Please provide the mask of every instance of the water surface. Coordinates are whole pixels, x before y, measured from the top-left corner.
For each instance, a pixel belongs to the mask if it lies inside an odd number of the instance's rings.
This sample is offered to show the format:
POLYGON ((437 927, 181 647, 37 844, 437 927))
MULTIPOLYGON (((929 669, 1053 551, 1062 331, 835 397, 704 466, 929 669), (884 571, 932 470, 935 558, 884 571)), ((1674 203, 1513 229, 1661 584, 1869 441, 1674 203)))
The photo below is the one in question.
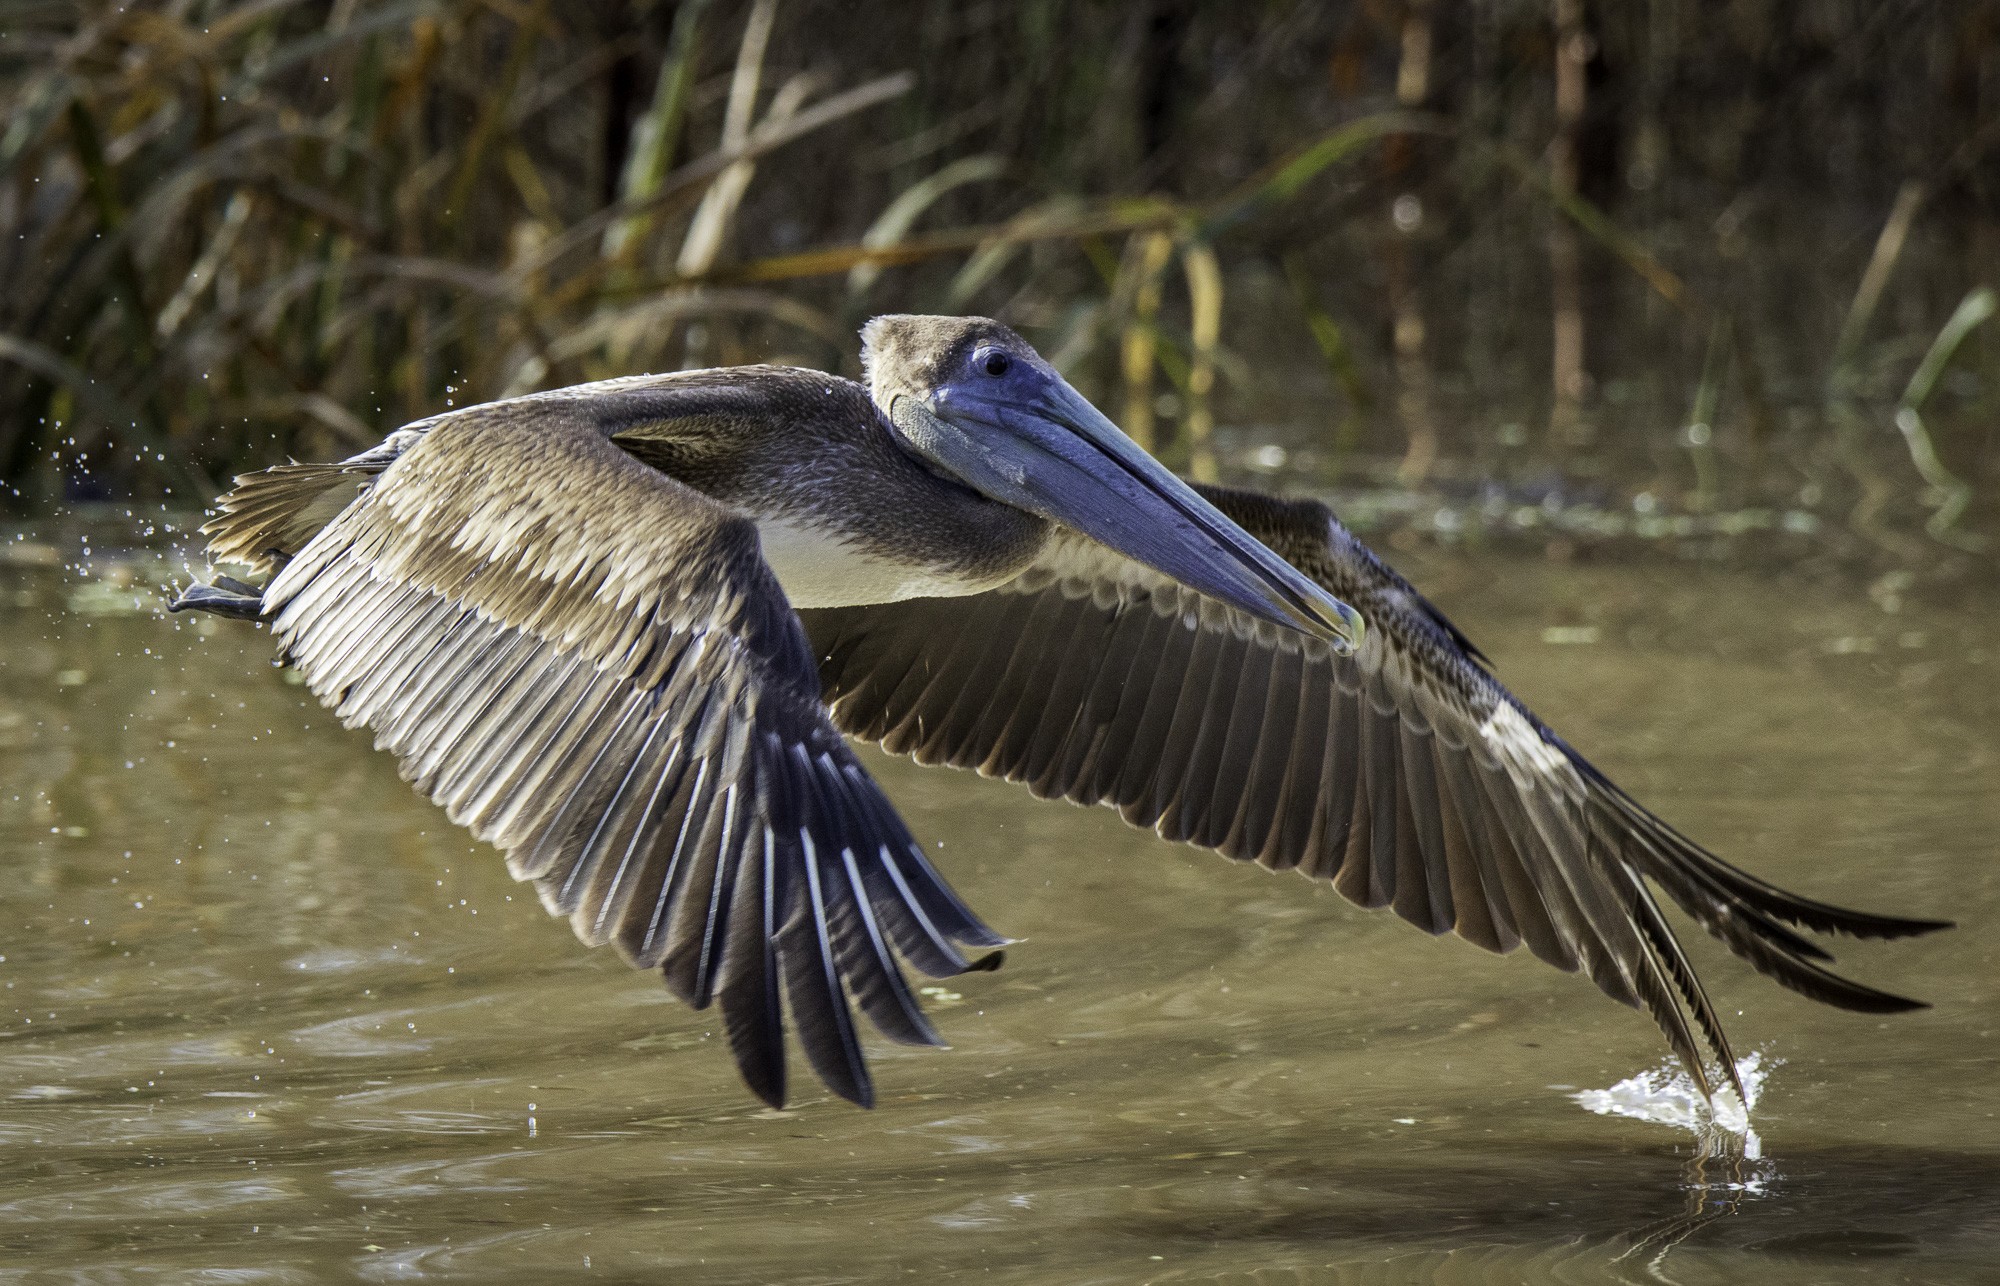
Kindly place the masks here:
POLYGON ((2000 606, 1919 602, 1878 587, 1654 560, 1638 566, 1555 566, 1496 553, 1416 551, 1398 559, 1495 658, 1502 677, 1616 778, 1685 829, 1763 876, 1837 902, 1961 920, 1960 931, 1902 944, 1844 944, 1843 962, 1872 983, 1932 999, 1935 1010, 1887 1020, 1817 1007, 1762 980, 1704 939, 1690 944, 1739 1045, 1777 1063, 1756 1116, 1764 1160, 1699 1162, 1690 1138, 1659 1126, 1586 1114, 1569 1097, 1659 1064, 1665 1051, 1649 1020, 1525 955, 1499 958, 1348 906, 1330 891, 1128 831, 1111 812, 1034 802, 1016 787, 869 758, 958 889, 1018 945, 1001 971, 951 980, 930 998, 951 1052, 873 1048, 881 1106, 867 1113, 822 1095, 795 1065, 798 1104, 763 1112, 740 1087, 712 1016, 687 1012, 607 952, 589 953, 480 847, 412 794, 365 734, 345 731, 269 661, 269 637, 239 623, 159 618, 149 589, 15 565, 0 577, 0 1281, 644 1280, 859 1282, 960 1273, 1000 1282, 1991 1281, 2000 1269, 2000 951, 1988 929, 2000 907, 2000 606))

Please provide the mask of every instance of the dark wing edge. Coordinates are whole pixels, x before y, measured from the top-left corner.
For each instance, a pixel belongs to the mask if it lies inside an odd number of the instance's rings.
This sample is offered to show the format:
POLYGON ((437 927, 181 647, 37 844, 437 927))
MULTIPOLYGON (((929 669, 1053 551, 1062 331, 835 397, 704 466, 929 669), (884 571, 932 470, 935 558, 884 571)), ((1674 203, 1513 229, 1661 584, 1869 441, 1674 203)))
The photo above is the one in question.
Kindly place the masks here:
POLYGON ((1490 676, 1457 628, 1347 532, 1323 504, 1201 485, 1208 500, 1365 617, 1369 629, 1359 654, 1344 658, 1303 637, 1256 623, 1079 537, 1064 536, 1020 579, 976 597, 804 611, 834 722, 851 735, 913 757, 1024 783, 1036 796, 1114 806, 1130 824, 1240 859, 1325 880, 1362 907, 1386 906, 1434 935, 1450 931, 1496 953, 1522 944, 1560 969, 1585 971, 1607 995, 1651 1013, 1703 1092, 1712 1091, 1711 1063, 1741 1098, 1735 1058, 1718 1017, 1649 887, 1649 881, 1758 971, 1811 998, 1862 1012, 1894 1012, 1920 1004, 1845 980, 1823 968, 1827 952, 1785 925, 1885 939, 1945 928, 1944 923, 1859 913, 1794 896, 1720 860, 1638 804, 1544 726, 1490 676))
POLYGON ((283 656, 348 726, 368 725, 411 782, 459 824, 505 851, 510 869, 590 945, 610 943, 636 967, 660 970, 670 990, 699 1010, 717 1000, 744 1081, 772 1107, 785 1103, 784 1013, 817 1074, 840 1096, 869 1106, 875 1093, 849 1009, 850 998, 891 1041, 940 1045, 897 961, 937 977, 969 967, 961 948, 1003 944, 951 891, 826 715, 804 634, 761 556, 753 524, 625 455, 574 408, 540 405, 444 421, 379 461, 327 466, 288 465, 243 479, 216 521, 215 556, 281 566, 261 601, 283 656), (302 543, 290 537, 357 479, 357 494, 302 543))

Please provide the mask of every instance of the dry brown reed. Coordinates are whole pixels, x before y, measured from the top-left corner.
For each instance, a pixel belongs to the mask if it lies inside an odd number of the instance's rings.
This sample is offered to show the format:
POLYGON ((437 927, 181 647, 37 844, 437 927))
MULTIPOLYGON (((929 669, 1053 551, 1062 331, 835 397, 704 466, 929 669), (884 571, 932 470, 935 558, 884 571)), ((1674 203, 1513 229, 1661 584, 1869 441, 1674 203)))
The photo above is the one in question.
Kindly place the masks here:
MULTIPOLYGON (((1763 3, 1744 6, 1730 49, 1697 47, 1692 0, 1662 0, 1637 17, 1580 0, 1476 6, 1295 6, 902 3, 857 10, 825 0, 700 0, 586 7, 527 0, 167 0, 138 4, 0 0, 0 499, 165 492, 197 499, 235 468, 282 456, 339 454, 440 406, 637 370, 774 358, 840 367, 866 314, 890 308, 987 311, 1018 323, 1173 464, 1208 478, 1227 471, 1225 417, 1259 415, 1266 384, 1318 419, 1322 468, 1346 469, 1374 450, 1403 484, 1506 466, 1518 441, 1566 470, 1621 451, 1630 482, 1696 510, 1764 502, 1774 489, 1848 495, 1863 530, 1909 514, 1938 542, 1962 544, 2000 462, 2000 441, 1965 429, 1966 410, 2000 406, 1987 273, 1910 266, 1907 250, 1948 217, 2000 247, 2000 201, 1984 186, 1997 89, 1974 87, 1970 114, 1890 127, 1938 136, 1893 184, 1855 182, 1849 204, 1881 237, 1843 240, 1823 319, 1774 340, 1771 292, 1743 288, 1743 225, 1773 200, 1738 155, 1738 188, 1660 212, 1668 177, 1715 185, 1720 164, 1695 155, 1718 128, 1676 84, 1769 60, 1815 36, 1763 3), (1813 344, 1834 355, 1806 423, 1779 406, 1813 344), (1653 430, 1620 423, 1626 387, 1682 409, 1653 430), (1544 442, 1495 420, 1532 420, 1537 399, 1555 431, 1544 442)), ((1976 46, 1979 31, 1941 19, 1918 35, 1830 17, 1850 59, 1976 46)), ((1785 130, 1807 81, 1771 92, 1735 146, 1785 130)))

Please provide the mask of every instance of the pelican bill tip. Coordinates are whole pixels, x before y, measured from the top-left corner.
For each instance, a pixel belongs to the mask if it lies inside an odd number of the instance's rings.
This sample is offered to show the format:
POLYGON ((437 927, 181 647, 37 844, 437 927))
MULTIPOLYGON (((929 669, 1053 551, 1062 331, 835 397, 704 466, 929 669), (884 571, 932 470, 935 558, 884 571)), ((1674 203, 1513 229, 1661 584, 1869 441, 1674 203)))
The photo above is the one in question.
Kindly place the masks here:
POLYGON ((1345 602, 1330 595, 1322 595, 1320 601, 1311 605, 1311 611, 1306 614, 1315 627, 1311 632, 1320 635, 1337 654, 1349 656, 1359 650, 1366 635, 1367 625, 1360 612, 1345 602))

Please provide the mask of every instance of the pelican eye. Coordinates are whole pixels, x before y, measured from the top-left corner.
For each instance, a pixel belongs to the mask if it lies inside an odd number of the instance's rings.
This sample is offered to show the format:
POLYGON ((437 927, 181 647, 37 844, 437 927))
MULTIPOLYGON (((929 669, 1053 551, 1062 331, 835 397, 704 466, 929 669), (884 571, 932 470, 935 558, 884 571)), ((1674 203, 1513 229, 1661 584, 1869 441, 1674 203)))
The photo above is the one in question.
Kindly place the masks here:
POLYGON ((1011 367, 1013 359, 1005 352, 994 350, 989 352, 977 361, 988 376, 997 377, 1004 375, 1011 367))

